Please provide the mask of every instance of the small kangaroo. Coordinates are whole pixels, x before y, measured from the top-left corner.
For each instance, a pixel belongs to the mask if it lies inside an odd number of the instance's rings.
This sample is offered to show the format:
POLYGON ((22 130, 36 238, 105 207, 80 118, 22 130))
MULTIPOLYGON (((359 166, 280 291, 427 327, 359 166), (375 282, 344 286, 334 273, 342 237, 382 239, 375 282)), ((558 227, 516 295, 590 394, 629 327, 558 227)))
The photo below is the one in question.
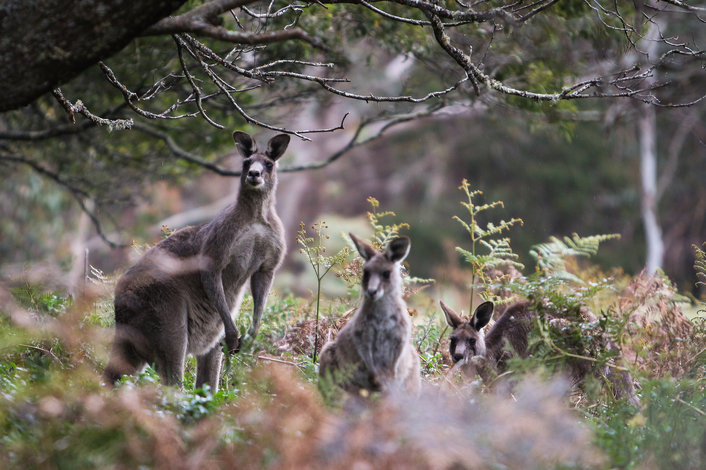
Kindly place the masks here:
POLYGON ((244 159, 240 187, 235 203, 224 209, 208 224, 180 229, 147 251, 138 262, 121 276, 116 286, 114 299, 116 328, 115 339, 103 377, 111 385, 122 375, 133 374, 150 362, 154 364, 164 384, 174 385, 182 383, 186 354, 194 354, 197 359, 196 388, 202 387, 206 382, 217 391, 222 355, 220 340, 224 337, 229 353, 239 352, 240 340, 232 316, 238 312, 245 284, 249 280, 254 303, 253 320, 247 336, 255 339, 274 274, 281 263, 286 249, 282 224, 275 211, 276 163, 285 151, 291 138, 284 133, 270 139, 265 152, 259 152, 253 139, 246 132, 234 131, 233 136, 236 147, 244 159))
POLYGON ((483 329, 491 319, 494 308, 493 302, 484 302, 477 307, 470 321, 465 321, 454 311, 442 301, 439 301, 447 322, 453 329, 450 338, 450 354, 454 362, 466 361, 473 356, 483 356, 489 359, 492 364, 500 365, 513 354, 505 348, 506 344, 519 355, 525 357, 527 349, 527 341, 531 326, 531 321, 533 314, 529 309, 529 302, 519 302, 510 307, 500 316, 487 335, 483 334, 483 329))
POLYGON ((331 376, 346 391, 356 394, 363 390, 376 391, 386 391, 400 389, 416 392, 420 386, 419 357, 411 342, 411 320, 402 296, 400 266, 409 253, 410 241, 408 237, 399 237, 391 240, 384 252, 380 253, 369 244, 354 235, 349 234, 360 255, 364 259, 362 283, 363 303, 351 319, 340 331, 335 339, 327 343, 321 351, 319 373, 321 377, 331 376))
MULTIPOLYGON (((517 302, 506 309, 491 328, 487 335, 483 334, 482 328, 487 325, 492 315, 494 307, 493 302, 485 302, 478 306, 470 320, 465 321, 442 301, 439 302, 448 324, 453 328, 450 338, 449 350, 454 363, 459 364, 466 375, 473 376, 480 372, 470 358, 480 356, 487 360, 490 367, 502 368, 505 361, 513 356, 513 352, 522 357, 527 357, 528 338, 535 313, 530 309, 528 301, 517 302)), ((613 393, 616 398, 625 398, 631 403, 639 407, 639 399, 636 395, 631 375, 625 371, 617 371, 607 366, 601 371, 611 383, 613 393)), ((579 360, 570 369, 570 374, 574 383, 582 381, 591 368, 590 361, 579 360)), ((597 322, 597 317, 587 309, 582 309, 581 314, 586 322, 597 322)), ((559 328, 568 322, 564 318, 553 318, 548 321, 551 327, 559 328)), ((614 350, 618 347, 608 339, 604 347, 614 350)))

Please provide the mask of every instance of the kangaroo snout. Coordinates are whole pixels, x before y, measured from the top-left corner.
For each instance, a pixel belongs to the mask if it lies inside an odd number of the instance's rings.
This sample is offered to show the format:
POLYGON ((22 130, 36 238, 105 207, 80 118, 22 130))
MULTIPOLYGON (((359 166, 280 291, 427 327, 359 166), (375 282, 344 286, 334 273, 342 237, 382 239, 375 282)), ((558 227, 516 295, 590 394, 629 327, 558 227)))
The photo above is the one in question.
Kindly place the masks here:
POLYGON ((252 186, 257 187, 264 184, 263 173, 263 165, 259 162, 253 162, 248 170, 246 180, 248 184, 252 186))
POLYGON ((379 277, 375 276, 371 276, 364 291, 366 296, 367 297, 373 300, 377 300, 382 297, 384 293, 384 289, 381 285, 379 277))
POLYGON ((459 362, 465 359, 465 354, 462 352, 458 352, 458 350, 454 352, 452 358, 454 363, 455 362, 459 362))

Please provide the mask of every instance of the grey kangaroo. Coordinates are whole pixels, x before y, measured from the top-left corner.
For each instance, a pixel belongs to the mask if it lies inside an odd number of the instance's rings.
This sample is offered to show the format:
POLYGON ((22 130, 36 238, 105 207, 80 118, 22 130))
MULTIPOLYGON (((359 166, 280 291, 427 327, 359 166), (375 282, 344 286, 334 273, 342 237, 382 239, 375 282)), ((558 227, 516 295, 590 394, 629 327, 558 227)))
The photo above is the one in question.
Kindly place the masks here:
MULTIPOLYGON (((492 315, 494 307, 493 302, 485 302, 478 306, 470 320, 466 321, 442 301, 439 301, 447 322, 453 328, 450 338, 449 350, 453 361, 461 366, 465 374, 471 376, 483 371, 475 369, 477 362, 472 361, 473 356, 480 356, 488 362, 482 365, 501 369, 506 360, 516 354, 522 357, 527 357, 528 338, 535 313, 531 310, 527 301, 518 302, 510 306, 497 320, 485 336, 482 329, 487 325, 492 315)), ((639 399, 636 395, 631 374, 606 366, 601 371, 611 384, 613 393, 616 398, 625 398, 634 405, 639 406, 639 399)), ((579 360, 571 368, 570 373, 573 383, 581 382, 591 369, 591 363, 586 360, 579 360)), ((580 313, 584 320, 592 323, 598 320, 589 309, 582 309, 580 313)), ((550 318, 549 327, 560 328, 568 321, 562 318, 550 318)), ((603 347, 613 351, 619 349, 611 340, 604 341, 603 347)))
POLYGON ((239 351, 241 342, 232 317, 238 312, 245 285, 249 279, 254 304, 253 319, 248 335, 251 340, 256 337, 265 303, 275 272, 281 263, 286 249, 282 224, 275 211, 276 163, 288 146, 290 136, 281 134, 271 138, 264 152, 259 152, 253 139, 245 132, 235 131, 233 136, 237 150, 244 157, 239 191, 235 203, 224 209, 208 224, 180 229, 147 251, 137 263, 120 277, 115 290, 115 311, 116 333, 108 364, 104 372, 106 383, 113 384, 121 375, 134 374, 148 363, 154 364, 164 384, 174 385, 182 383, 186 354, 194 354, 197 359, 196 388, 208 383, 215 391, 218 386, 222 355, 220 340, 225 336, 226 347, 230 353, 239 351))
POLYGON ((351 319, 340 331, 335 339, 325 345, 321 352, 319 373, 321 377, 331 377, 346 391, 355 394, 363 390, 374 391, 387 391, 401 389, 416 392, 420 385, 419 357, 411 342, 411 320, 402 296, 400 268, 401 263, 409 253, 410 241, 408 237, 400 237, 393 239, 382 253, 351 233, 351 238, 364 261, 362 283, 363 303, 351 319))

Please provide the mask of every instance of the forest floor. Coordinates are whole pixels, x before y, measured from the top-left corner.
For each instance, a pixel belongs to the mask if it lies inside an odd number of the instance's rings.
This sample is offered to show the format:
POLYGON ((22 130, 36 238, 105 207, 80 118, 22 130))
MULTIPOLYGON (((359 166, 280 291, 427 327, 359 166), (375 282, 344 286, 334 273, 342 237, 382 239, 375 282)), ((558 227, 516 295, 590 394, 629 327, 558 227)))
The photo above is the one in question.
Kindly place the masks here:
MULTIPOLYGON (((423 385, 420 396, 371 396, 364 401, 347 398, 342 392, 318 385, 317 365, 312 359, 313 345, 331 339, 351 315, 359 299, 354 287, 346 297, 324 300, 316 341, 315 299, 271 293, 260 334, 250 350, 232 356, 224 365, 219 391, 194 390, 195 360, 188 359, 183 387, 163 387, 151 366, 137 377, 125 377, 113 390, 102 385, 100 377, 112 336, 111 279, 94 279, 93 295, 75 301, 28 285, 4 294, 0 330, 3 345, 0 354, 0 468, 254 468, 501 468, 516 469, 577 468, 702 468, 706 462, 706 327, 699 306, 679 298, 665 278, 644 276, 602 279, 600 289, 587 289, 582 300, 599 301, 600 324, 588 327, 576 324, 582 354, 590 354, 599 364, 618 363, 613 355, 591 346, 591 335, 609 335, 623 347, 621 365, 628 368, 638 385, 640 408, 613 397, 596 372, 579 387, 571 387, 559 372, 570 358, 559 352, 568 350, 567 335, 544 331, 540 320, 532 336, 529 358, 509 362, 510 385, 501 386, 453 373, 448 355, 448 330, 431 291, 408 289, 414 322, 414 342, 422 359, 423 385)), ((576 299, 547 285, 546 278, 529 280, 529 298, 542 298, 546 308, 569 311, 576 299)), ((246 298, 238 322, 243 331, 249 323, 250 299, 246 298)), ((595 277, 597 273, 590 269, 581 274, 595 277)))

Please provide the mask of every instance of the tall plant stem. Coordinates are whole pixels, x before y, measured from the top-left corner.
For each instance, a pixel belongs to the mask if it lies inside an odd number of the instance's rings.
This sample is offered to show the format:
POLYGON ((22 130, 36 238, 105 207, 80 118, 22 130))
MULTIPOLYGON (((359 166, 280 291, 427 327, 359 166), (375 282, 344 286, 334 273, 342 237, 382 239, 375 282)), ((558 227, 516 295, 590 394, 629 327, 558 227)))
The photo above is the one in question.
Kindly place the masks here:
MULTIPOLYGON (((471 251, 474 259, 476 255, 476 245, 477 239, 475 233, 475 229, 476 225, 474 205, 473 204, 469 197, 470 206, 469 211, 471 218, 471 226, 472 230, 470 234, 472 243, 471 246, 471 251)), ((468 315, 472 318, 473 312, 475 288, 476 271, 477 267, 478 267, 476 263, 472 263, 471 271, 472 269, 471 279, 469 309, 468 315)))
POLYGON ((315 332, 315 338, 314 347, 312 355, 312 361, 315 363, 317 359, 318 342, 319 320, 320 301, 321 281, 322 278, 317 275, 317 296, 316 309, 315 332))

